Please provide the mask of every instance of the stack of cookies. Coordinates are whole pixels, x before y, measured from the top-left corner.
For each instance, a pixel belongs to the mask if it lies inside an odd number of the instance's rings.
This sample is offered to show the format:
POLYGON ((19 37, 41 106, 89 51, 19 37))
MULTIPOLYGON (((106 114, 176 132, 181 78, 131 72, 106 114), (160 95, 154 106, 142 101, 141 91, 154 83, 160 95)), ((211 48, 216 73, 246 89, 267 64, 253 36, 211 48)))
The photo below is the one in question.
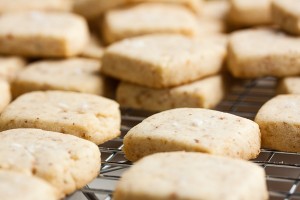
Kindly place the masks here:
POLYGON ((221 21, 222 16, 213 16, 212 10, 225 9, 218 4, 214 5, 208 4, 205 15, 201 15, 199 9, 204 6, 198 0, 193 7, 187 7, 183 2, 191 3, 196 1, 183 1, 180 3, 167 4, 163 1, 146 1, 139 4, 135 4, 120 8, 116 8, 106 12, 104 16, 102 27, 102 33, 105 43, 109 45, 104 52, 102 60, 102 73, 122 81, 118 87, 116 97, 121 106, 144 110, 159 111, 180 107, 195 107, 212 108, 216 106, 224 96, 225 90, 225 85, 224 78, 220 74, 226 55, 227 37, 221 34, 223 29, 212 29, 202 26, 202 21, 208 20, 221 21))

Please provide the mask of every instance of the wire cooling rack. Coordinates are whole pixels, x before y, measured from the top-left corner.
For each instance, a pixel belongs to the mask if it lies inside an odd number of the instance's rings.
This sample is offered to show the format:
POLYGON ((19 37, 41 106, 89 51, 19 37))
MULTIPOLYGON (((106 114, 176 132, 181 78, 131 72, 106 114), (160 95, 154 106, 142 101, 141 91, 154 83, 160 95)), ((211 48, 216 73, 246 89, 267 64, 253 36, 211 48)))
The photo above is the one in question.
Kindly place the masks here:
MULTIPOLYGON (((124 158, 124 155, 121 150, 122 148, 122 138, 130 128, 142 121, 143 119, 151 114, 140 111, 125 109, 127 110, 122 110, 122 135, 120 138, 107 142, 99 147, 102 154, 102 165, 100 175, 91 183, 80 191, 67 198, 69 200, 79 200, 83 199, 94 200, 111 200, 115 186, 122 173, 131 166, 131 163, 124 158)), ((265 170, 267 175, 267 184, 271 200, 300 200, 300 154, 275 151, 263 149, 257 159, 252 161, 262 166, 265 170)), ((254 118, 258 110, 264 103, 275 95, 275 87, 277 82, 275 78, 265 78, 241 82, 233 85, 227 96, 216 109, 222 111, 230 113, 251 119, 254 118)))

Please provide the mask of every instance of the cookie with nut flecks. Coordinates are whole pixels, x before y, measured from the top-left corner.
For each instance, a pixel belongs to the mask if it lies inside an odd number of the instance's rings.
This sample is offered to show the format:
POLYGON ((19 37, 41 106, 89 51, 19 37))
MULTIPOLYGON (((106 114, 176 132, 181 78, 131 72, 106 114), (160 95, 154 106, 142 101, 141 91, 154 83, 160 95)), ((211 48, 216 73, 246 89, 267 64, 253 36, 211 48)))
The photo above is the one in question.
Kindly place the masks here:
POLYGON ((66 91, 70 91, 93 94, 99 95, 103 96, 108 95, 108 91, 112 84, 110 80, 100 74, 101 65, 100 61, 95 59, 79 58, 69 58, 71 59, 52 60, 48 60, 38 61, 31 64, 27 66, 24 70, 20 72, 16 78, 12 83, 12 93, 14 98, 28 92, 36 91, 57 90, 66 91))
POLYGON ((217 200, 221 199, 226 200, 266 200, 268 197, 264 170, 256 164, 242 160, 222 157, 218 156, 192 152, 173 152, 171 153, 159 153, 145 157, 136 163, 127 171, 123 175, 120 181, 117 185, 114 195, 115 200, 176 200, 205 200, 217 200))
POLYGON ((246 159, 246 160, 255 158, 259 154, 261 144, 260 131, 258 125, 254 122, 250 120, 230 114, 206 109, 196 108, 180 108, 162 112, 151 116, 132 128, 127 134, 124 139, 124 145, 123 150, 127 158, 133 162, 145 156, 159 152, 184 151, 199 152, 237 158, 246 159))
POLYGON ((38 177, 49 183, 57 190, 59 197, 62 197, 73 192, 82 187, 94 179, 99 174, 100 158, 100 152, 98 146, 93 143, 74 136, 55 132, 45 131, 38 129, 14 129, 3 132, 0 132, 0 170, 4 170, 21 173, 38 177))
POLYGON ((6 108, 0 116, 0 131, 17 128, 39 128, 44 130, 53 131, 74 135, 91 141, 97 144, 101 144, 120 135, 120 112, 118 103, 112 100, 102 97, 96 95, 72 92, 56 91, 48 91, 44 92, 35 92, 27 93, 19 97, 8 106, 6 108))
POLYGON ((0 53, 6 55, 18 55, 28 57, 71 57, 80 54, 89 40, 89 33, 87 23, 83 17, 74 14, 61 12, 49 12, 33 11, 31 12, 18 12, 6 13, 0 16, 0 53), (22 24, 22 26, 16 26, 16 24, 22 24))

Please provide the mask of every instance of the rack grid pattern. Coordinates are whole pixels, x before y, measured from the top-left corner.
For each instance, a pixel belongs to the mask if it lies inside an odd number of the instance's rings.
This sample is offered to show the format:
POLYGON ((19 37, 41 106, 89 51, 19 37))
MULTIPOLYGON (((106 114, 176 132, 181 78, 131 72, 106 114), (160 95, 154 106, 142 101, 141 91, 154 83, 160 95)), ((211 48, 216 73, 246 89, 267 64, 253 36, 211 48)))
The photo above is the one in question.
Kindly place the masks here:
MULTIPOLYGON (((126 109, 122 110, 122 136, 114 140, 107 142, 99 147, 102 154, 102 165, 100 174, 91 184, 66 199, 73 200, 75 195, 79 193, 82 195, 80 199, 97 200, 111 200, 115 186, 122 173, 131 166, 131 163, 125 159, 122 150, 122 138, 130 128, 142 121, 146 117, 152 114, 141 111, 126 109)), ((258 157, 253 161, 265 169, 267 176, 267 183, 271 200, 300 200, 300 154, 275 151, 263 149, 258 157)), ((238 84, 233 84, 227 96, 216 109, 222 111, 234 114, 251 119, 253 120, 258 110, 264 103, 275 95, 275 88, 277 80, 269 77, 260 79, 245 81, 238 81, 238 84)))

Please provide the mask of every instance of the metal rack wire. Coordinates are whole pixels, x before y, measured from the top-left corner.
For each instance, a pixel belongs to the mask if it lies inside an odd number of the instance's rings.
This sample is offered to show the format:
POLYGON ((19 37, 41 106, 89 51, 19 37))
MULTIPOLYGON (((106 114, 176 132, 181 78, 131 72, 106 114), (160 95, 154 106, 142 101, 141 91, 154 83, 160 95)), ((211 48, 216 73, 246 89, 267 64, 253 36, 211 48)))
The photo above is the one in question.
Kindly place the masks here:
MULTIPOLYGON (((73 195, 67 198, 69 200, 81 199, 96 200, 111 200, 113 191, 118 180, 123 172, 132 164, 126 160, 121 150, 122 146, 122 139, 128 130, 135 125, 151 114, 140 111, 132 110, 126 110, 122 110, 122 136, 119 138, 108 142, 100 146, 100 148, 102 155, 102 165, 100 175, 90 184, 73 195)), ((255 162, 262 166, 265 170, 267 175, 267 183, 271 200, 277 200, 281 199, 290 200, 300 200, 300 154, 275 151, 263 149, 258 157, 252 162, 255 162)), ((264 78, 262 79, 252 80, 244 82, 239 82, 239 84, 234 84, 227 96, 216 109, 222 111, 227 112, 251 119, 254 118, 259 108, 268 100, 275 95, 276 78, 264 78)))

